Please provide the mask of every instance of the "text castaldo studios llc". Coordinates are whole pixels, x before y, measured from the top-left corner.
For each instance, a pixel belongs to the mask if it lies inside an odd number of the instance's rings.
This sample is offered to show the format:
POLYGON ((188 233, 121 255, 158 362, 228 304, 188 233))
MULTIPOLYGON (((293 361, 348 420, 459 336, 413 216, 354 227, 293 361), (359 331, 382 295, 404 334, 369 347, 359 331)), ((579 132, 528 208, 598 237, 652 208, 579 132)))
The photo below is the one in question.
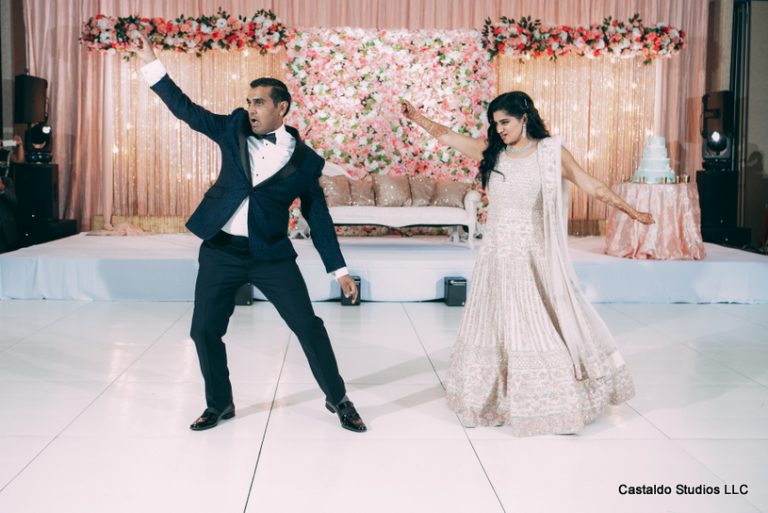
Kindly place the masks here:
POLYGON ((746 495, 750 492, 747 484, 735 484, 713 485, 699 484, 697 485, 680 483, 673 485, 656 484, 652 485, 630 485, 623 483, 618 486, 619 495, 670 495, 674 494, 679 495, 746 495))

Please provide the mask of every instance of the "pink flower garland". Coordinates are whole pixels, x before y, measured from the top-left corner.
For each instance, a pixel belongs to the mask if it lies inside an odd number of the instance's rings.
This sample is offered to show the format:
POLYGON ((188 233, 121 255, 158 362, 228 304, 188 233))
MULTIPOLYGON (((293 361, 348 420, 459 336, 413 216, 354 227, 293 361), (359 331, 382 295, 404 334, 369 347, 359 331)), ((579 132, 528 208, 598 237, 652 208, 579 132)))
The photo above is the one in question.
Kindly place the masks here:
POLYGON ((134 30, 146 31, 150 41, 155 48, 170 51, 193 53, 199 56, 206 51, 214 49, 229 50, 255 49, 261 53, 275 52, 281 47, 285 47, 294 35, 280 22, 272 11, 259 10, 251 18, 231 16, 221 8, 215 15, 193 18, 182 15, 174 20, 133 16, 123 17, 113 17, 99 14, 87 20, 83 25, 80 41, 88 50, 100 50, 129 51, 126 60, 135 54, 132 51, 131 35, 134 30))
POLYGON ((497 55, 502 54, 524 59, 547 57, 553 60, 560 56, 571 53, 592 58, 604 56, 626 58, 643 57, 645 64, 659 57, 669 57, 676 54, 687 45, 685 32, 678 29, 661 23, 653 26, 645 26, 637 13, 626 22, 605 18, 601 24, 593 24, 588 27, 550 26, 528 16, 519 20, 503 17, 495 25, 487 18, 482 31, 483 46, 492 58, 497 55))

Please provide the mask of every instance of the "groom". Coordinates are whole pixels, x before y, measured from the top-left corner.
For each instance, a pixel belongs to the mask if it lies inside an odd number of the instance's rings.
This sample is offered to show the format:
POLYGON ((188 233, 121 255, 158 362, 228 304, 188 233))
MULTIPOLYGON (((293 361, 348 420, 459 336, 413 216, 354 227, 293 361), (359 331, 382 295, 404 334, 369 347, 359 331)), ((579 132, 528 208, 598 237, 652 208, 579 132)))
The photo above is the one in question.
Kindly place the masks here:
POLYGON ((296 197, 300 198, 302 212, 311 227, 312 240, 328 271, 337 279, 345 296, 355 299, 358 293, 354 280, 348 275, 323 193, 318 181, 325 161, 302 142, 296 129, 282 123, 291 106, 291 97, 284 83, 274 78, 260 78, 251 82, 245 109, 239 108, 227 115, 214 114, 193 103, 169 77, 144 34, 137 34, 136 52, 145 63, 141 70, 153 90, 177 118, 218 143, 222 158, 220 174, 186 224, 187 228, 202 239, 191 329, 205 383, 207 408, 189 427, 196 431, 214 428, 220 420, 232 418, 235 414, 225 346, 222 339, 234 308, 236 291, 246 283, 254 283, 274 306, 300 342, 314 376, 326 397, 326 409, 337 414, 343 428, 357 432, 367 430, 346 392, 323 320, 315 315, 304 280, 295 261, 297 256, 287 235, 288 209, 296 197))

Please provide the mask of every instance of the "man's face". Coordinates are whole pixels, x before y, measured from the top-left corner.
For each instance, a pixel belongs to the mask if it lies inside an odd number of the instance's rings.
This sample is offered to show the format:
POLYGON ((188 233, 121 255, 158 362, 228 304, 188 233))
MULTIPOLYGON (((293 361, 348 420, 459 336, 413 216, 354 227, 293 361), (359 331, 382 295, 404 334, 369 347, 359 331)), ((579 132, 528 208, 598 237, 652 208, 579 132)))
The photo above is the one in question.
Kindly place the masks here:
POLYGON ((288 102, 282 101, 275 105, 270 95, 272 86, 259 86, 250 89, 246 102, 252 131, 256 134, 266 134, 272 132, 278 128, 283 124, 283 118, 288 107, 288 102))

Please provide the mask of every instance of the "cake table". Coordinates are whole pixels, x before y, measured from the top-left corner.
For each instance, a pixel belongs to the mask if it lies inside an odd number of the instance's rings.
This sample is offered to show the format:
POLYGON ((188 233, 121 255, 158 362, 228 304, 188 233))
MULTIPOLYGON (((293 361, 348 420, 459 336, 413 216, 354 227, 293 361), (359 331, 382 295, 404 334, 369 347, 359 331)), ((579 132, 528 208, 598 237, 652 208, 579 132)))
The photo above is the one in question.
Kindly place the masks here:
POLYGON ((646 184, 634 183, 618 183, 611 188, 630 205, 638 211, 649 212, 654 216, 655 224, 647 225, 632 220, 629 216, 617 209, 610 208, 607 220, 606 233, 606 254, 627 258, 664 260, 669 259, 679 259, 696 260, 703 259, 706 255, 701 234, 701 218, 698 194, 695 183, 646 184))

